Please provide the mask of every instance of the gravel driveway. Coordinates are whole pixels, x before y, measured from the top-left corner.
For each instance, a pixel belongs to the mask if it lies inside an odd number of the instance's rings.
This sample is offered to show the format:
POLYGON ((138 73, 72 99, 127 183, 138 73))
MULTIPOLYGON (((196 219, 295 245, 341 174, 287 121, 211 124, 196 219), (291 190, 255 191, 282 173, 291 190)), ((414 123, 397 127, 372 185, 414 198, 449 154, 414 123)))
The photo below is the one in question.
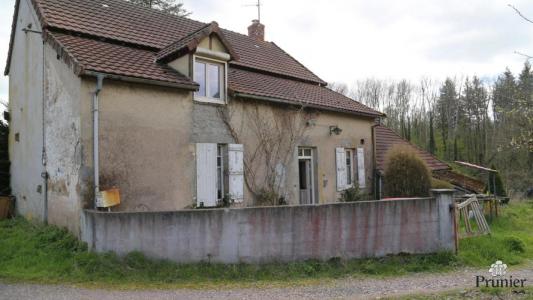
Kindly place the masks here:
MULTIPOLYGON (((93 289, 88 289, 56 285, 12 284, 0 284, 0 299, 96 299, 100 300, 125 299, 266 299, 270 300, 279 299, 364 299, 411 294, 444 292, 450 290, 475 288, 475 275, 482 275, 486 277, 490 277, 486 270, 466 270, 443 274, 421 274, 385 279, 342 279, 331 282, 309 286, 301 286, 277 288, 257 288, 209 290, 191 290, 187 289, 169 290, 123 291, 113 291, 93 289)), ((512 270, 507 273, 515 278, 527 278, 526 285, 533 286, 533 267, 529 267, 518 270, 512 270)))

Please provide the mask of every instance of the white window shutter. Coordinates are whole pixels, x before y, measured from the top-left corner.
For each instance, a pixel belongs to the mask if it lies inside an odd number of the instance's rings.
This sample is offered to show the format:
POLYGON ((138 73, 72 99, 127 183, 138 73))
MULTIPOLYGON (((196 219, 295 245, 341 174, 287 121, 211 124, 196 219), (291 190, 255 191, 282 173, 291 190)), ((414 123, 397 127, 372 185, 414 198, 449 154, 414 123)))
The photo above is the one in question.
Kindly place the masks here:
POLYGON ((341 191, 345 189, 347 184, 346 181, 347 177, 346 170, 346 153, 344 148, 336 148, 336 167, 337 173, 336 171, 337 179, 337 191, 341 191))
POLYGON ((244 201, 244 147, 242 144, 228 144, 228 165, 229 187, 229 193, 233 201, 238 203, 244 201))
POLYGON ((197 207, 213 207, 217 206, 217 184, 216 186, 217 178, 217 144, 211 143, 196 143, 196 161, 197 175, 196 179, 197 193, 197 207))
POLYGON ((365 188, 366 186, 366 178, 365 165, 364 152, 364 148, 358 148, 357 151, 357 158, 358 172, 358 176, 359 188, 365 188))

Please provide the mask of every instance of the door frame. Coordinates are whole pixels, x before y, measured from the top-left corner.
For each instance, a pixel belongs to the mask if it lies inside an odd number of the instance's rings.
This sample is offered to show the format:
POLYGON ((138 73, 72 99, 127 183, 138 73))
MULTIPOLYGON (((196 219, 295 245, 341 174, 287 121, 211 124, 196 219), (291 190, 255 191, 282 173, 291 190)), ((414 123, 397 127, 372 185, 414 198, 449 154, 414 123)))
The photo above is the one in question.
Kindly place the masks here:
MULTIPOLYGON (((316 194, 315 175, 315 148, 311 147, 298 147, 298 163, 302 160, 308 160, 310 165, 310 191, 310 204, 317 204, 316 201, 316 197, 315 192, 316 194), (310 155, 305 155, 306 150, 310 150, 310 155)), ((298 193, 300 200, 299 198, 300 205, 302 202, 301 195, 302 194, 298 193)), ((300 180, 300 176, 299 167, 298 170, 298 180, 300 180)))

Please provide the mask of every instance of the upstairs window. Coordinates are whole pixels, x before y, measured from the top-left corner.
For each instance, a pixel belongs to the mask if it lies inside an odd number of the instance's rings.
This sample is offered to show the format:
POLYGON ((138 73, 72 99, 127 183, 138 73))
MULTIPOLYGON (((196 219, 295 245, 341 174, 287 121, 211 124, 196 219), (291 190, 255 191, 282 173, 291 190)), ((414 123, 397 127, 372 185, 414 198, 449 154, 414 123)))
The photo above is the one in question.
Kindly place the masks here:
POLYGON ((199 84, 199 90, 195 94, 195 100, 200 101, 216 103, 225 103, 225 63, 205 59, 195 58, 194 67, 194 81, 199 84))

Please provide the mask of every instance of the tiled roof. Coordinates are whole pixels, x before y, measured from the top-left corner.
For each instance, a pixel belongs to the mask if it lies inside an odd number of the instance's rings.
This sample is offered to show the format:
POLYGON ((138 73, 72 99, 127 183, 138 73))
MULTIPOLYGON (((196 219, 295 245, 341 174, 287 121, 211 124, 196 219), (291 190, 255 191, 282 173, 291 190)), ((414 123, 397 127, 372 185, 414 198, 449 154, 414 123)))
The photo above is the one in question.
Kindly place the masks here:
POLYGON ((377 125, 375 128, 375 146, 376 166, 378 170, 383 172, 385 168, 387 153, 394 145, 403 145, 411 147, 415 150, 420 158, 425 161, 427 165, 432 171, 450 169, 450 167, 445 163, 439 160, 428 152, 423 150, 407 141, 402 138, 392 130, 382 125, 377 125))
MULTIPOLYGON (((147 47, 160 50, 207 25, 207 24, 183 17, 174 16, 151 9, 132 4, 123 0, 33 0, 40 9, 40 15, 44 25, 54 28, 71 31, 147 47)), ((223 30, 224 34, 233 47, 239 58, 235 63, 243 66, 280 74, 318 83, 325 84, 325 82, 274 44, 269 42, 259 42, 247 36, 228 30, 223 30)))
POLYGON ((485 188, 485 183, 477 179, 455 172, 451 170, 441 170, 433 173, 433 177, 442 180, 446 181, 454 185, 462 188, 474 193, 480 194, 484 192, 485 188))
POLYGON ((235 68, 230 68, 228 74, 228 79, 229 89, 234 93, 266 97, 295 102, 318 108, 336 108, 336 110, 377 117, 383 114, 370 108, 341 94, 326 88, 313 84, 301 82, 283 78, 235 68))
POLYGON ((165 82, 172 84, 183 85, 189 86, 194 89, 197 85, 192 80, 167 66, 154 63, 154 52, 95 40, 93 39, 80 37, 59 33, 48 33, 49 37, 53 39, 67 54, 74 58, 78 72, 91 71, 150 80, 165 82))
MULTIPOLYGON (((302 103, 319 108, 371 116, 377 116, 382 114, 340 94, 325 88, 326 83, 274 43, 260 41, 242 34, 219 28, 217 23, 204 23, 142 7, 123 0, 29 0, 33 5, 42 24, 47 39, 66 60, 75 67, 75 71, 80 75, 87 71, 99 72, 136 79, 148 80, 193 88, 198 85, 185 76, 155 61, 190 42, 190 38, 198 38, 195 34, 207 28, 216 31, 227 45, 232 55, 232 59, 229 63, 229 88, 238 93, 268 97, 291 102, 302 103)), ((9 54, 5 73, 9 73, 9 54)), ((14 21, 18 18, 15 12, 14 21)), ((16 0, 17 6, 20 0, 16 0)))

